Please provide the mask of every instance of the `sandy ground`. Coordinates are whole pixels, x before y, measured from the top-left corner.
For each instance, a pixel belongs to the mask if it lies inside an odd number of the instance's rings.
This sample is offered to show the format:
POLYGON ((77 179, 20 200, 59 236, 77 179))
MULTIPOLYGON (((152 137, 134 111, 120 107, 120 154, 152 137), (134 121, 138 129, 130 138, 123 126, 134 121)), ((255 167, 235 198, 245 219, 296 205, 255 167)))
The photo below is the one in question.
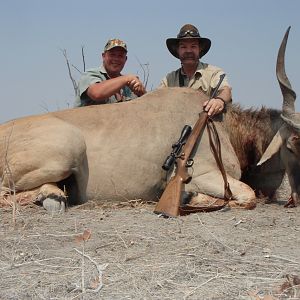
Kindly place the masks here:
POLYGON ((300 299, 300 208, 286 209, 279 203, 267 204, 261 202, 255 210, 248 211, 232 209, 225 209, 215 212, 193 214, 177 218, 166 219, 153 214, 154 204, 148 204, 137 201, 132 201, 124 204, 99 206, 92 202, 79 207, 72 207, 63 215, 50 216, 41 207, 33 206, 18 209, 14 226, 11 208, 0 209, 0 238, 1 242, 0 255, 0 299, 229 299, 300 299))

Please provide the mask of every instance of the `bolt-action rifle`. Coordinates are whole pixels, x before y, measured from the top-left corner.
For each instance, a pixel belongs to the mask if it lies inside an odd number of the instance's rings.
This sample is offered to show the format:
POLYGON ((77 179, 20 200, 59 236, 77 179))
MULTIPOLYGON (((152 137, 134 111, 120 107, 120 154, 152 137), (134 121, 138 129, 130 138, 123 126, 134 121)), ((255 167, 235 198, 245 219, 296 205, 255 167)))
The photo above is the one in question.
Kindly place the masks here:
MULTIPOLYGON (((182 131, 179 139, 176 143, 172 145, 173 150, 169 156, 166 159, 162 167, 164 170, 168 171, 176 161, 176 168, 175 175, 171 178, 157 204, 153 213, 161 214, 166 217, 177 217, 180 213, 181 199, 185 184, 187 184, 191 181, 192 177, 188 172, 188 168, 193 165, 193 159, 191 159, 191 155, 199 138, 199 137, 207 123, 208 115, 206 111, 202 111, 199 115, 198 119, 192 130, 189 125, 185 125, 182 131)), ((217 94, 219 88, 226 74, 222 74, 218 83, 210 99, 214 98, 217 94)))

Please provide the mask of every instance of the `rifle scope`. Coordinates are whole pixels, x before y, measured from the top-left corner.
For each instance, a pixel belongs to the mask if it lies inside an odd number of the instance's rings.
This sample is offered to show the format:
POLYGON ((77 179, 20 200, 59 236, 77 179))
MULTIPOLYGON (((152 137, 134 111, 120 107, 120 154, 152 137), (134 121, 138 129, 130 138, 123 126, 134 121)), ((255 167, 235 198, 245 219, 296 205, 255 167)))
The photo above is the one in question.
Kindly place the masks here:
POLYGON ((187 125, 185 125, 182 130, 179 140, 174 144, 172 145, 172 149, 173 149, 171 153, 166 159, 162 167, 165 171, 167 171, 171 168, 175 161, 178 156, 180 156, 182 148, 190 134, 192 130, 191 126, 187 125))

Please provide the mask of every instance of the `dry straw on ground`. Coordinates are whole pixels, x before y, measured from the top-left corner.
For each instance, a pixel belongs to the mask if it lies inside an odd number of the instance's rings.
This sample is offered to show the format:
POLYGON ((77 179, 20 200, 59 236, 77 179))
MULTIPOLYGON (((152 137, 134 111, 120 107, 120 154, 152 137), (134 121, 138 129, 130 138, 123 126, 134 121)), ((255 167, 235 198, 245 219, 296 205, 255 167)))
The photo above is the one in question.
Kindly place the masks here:
POLYGON ((100 207, 92 202, 82 207, 70 208, 65 215, 49 216, 39 207, 20 208, 17 212, 16 225, 13 229, 10 209, 0 209, 0 237, 1 241, 0 260, 0 299, 206 299, 265 299, 300 299, 299 279, 300 275, 300 208, 286 209, 281 205, 260 203, 256 209, 251 211, 235 210, 226 210, 208 213, 200 213, 174 219, 163 219, 152 213, 154 205, 135 200, 119 205, 104 205, 100 207))

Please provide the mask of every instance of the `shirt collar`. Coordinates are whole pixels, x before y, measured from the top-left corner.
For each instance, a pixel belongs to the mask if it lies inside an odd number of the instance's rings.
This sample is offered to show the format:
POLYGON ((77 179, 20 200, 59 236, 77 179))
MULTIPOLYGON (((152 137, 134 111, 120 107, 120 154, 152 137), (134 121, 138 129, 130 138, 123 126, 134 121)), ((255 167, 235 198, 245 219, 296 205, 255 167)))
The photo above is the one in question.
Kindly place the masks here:
POLYGON ((100 67, 100 71, 102 74, 106 74, 108 78, 109 76, 104 66, 103 65, 100 67))
POLYGON ((199 61, 198 64, 197 69, 195 73, 200 73, 202 75, 204 68, 204 64, 203 63, 199 61))
MULTIPOLYGON (((197 68, 195 72, 195 74, 199 73, 202 77, 202 75, 204 69, 204 65, 203 63, 199 61, 198 64, 197 68)), ((182 68, 181 69, 181 74, 186 75, 184 72, 182 68)))

